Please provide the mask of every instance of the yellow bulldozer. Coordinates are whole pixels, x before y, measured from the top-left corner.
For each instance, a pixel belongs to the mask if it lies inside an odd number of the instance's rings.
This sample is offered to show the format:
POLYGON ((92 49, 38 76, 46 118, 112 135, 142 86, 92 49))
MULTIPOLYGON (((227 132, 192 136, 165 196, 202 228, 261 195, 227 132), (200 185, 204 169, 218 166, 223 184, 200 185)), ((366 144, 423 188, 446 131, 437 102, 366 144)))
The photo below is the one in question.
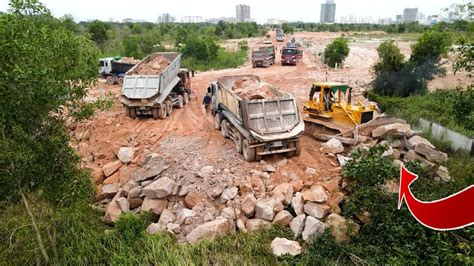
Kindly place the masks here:
POLYGON ((304 107, 304 113, 308 115, 304 119, 306 126, 306 132, 316 137, 324 140, 331 138, 332 135, 337 136, 344 136, 348 134, 353 134, 352 138, 357 138, 357 129, 359 125, 366 123, 374 119, 374 113, 376 106, 372 104, 366 105, 359 101, 355 104, 352 104, 352 88, 347 84, 331 82, 322 82, 313 84, 310 91, 309 98, 304 107))

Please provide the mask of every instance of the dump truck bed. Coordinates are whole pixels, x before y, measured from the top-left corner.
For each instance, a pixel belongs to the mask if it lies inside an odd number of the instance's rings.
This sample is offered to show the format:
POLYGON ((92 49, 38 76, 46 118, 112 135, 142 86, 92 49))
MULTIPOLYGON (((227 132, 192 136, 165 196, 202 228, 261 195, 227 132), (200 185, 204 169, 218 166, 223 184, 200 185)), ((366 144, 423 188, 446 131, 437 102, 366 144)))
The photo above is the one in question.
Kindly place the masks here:
POLYGON ((265 140, 272 138, 283 138, 294 137, 302 133, 304 129, 304 124, 299 114, 295 98, 289 94, 281 91, 273 85, 263 82, 257 76, 251 75, 242 75, 238 76, 229 76, 220 78, 217 82, 221 89, 218 94, 218 101, 240 121, 243 126, 254 133, 254 137, 265 140), (246 89, 245 84, 240 82, 243 80, 250 81, 251 86, 246 89), (236 83, 245 87, 239 88, 236 83))
POLYGON ((159 97, 159 101, 163 100, 171 91, 179 81, 178 74, 180 67, 180 61, 181 55, 177 53, 155 53, 149 55, 137 64, 126 73, 122 90, 122 95, 129 99, 139 100, 142 99, 149 99, 158 95, 162 95, 165 97, 159 97))

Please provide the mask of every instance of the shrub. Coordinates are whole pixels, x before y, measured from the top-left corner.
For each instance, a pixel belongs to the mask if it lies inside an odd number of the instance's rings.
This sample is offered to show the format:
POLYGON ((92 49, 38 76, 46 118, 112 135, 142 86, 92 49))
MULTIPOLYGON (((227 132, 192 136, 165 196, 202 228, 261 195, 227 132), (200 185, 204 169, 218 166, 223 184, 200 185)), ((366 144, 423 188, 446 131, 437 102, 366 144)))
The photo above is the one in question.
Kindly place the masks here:
POLYGON ((341 66, 346 57, 349 55, 350 50, 348 44, 348 39, 347 39, 343 37, 340 37, 335 39, 332 43, 327 46, 324 52, 324 63, 331 67, 335 67, 336 65, 341 66))

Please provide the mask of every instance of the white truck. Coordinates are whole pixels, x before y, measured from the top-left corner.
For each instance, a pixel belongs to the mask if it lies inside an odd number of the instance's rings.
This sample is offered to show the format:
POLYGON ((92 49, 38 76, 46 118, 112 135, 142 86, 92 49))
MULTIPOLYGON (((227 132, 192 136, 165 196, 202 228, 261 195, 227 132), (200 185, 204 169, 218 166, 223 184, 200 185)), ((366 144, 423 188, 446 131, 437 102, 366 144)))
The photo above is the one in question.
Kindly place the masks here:
POLYGON ((136 65, 133 63, 123 62, 112 57, 110 58, 104 58, 100 59, 99 64, 99 73, 102 78, 106 79, 107 84, 112 85, 117 84, 122 85, 124 79, 125 73, 136 65))
POLYGON ((214 118, 215 129, 221 130, 223 137, 232 139, 238 153, 242 153, 246 161, 260 161, 263 155, 283 154, 287 157, 299 156, 301 152, 301 145, 299 137, 304 133, 304 123, 299 113, 295 98, 288 93, 280 91, 274 86, 261 81, 259 77, 254 75, 225 76, 210 84, 208 89, 212 96, 212 111, 214 118), (250 84, 249 88, 244 84, 250 84))
POLYGON ((163 119, 171 115, 174 107, 181 108, 189 102, 192 91, 189 71, 185 69, 180 69, 180 63, 181 55, 177 53, 155 53, 149 55, 128 71, 125 76, 122 91, 121 101, 126 111, 126 115, 134 119, 138 115, 152 115, 154 119, 163 119))

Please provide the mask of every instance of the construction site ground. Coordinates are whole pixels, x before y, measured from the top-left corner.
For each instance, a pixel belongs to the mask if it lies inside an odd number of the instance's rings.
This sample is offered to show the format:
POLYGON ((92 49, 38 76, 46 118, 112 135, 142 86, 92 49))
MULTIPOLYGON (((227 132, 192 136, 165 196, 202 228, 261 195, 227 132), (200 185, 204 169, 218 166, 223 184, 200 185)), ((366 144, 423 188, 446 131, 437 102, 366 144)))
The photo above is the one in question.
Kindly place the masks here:
MULTIPOLYGON (((276 64, 267 68, 252 68, 250 61, 240 68, 203 72, 197 72, 192 81, 193 94, 190 103, 182 109, 174 109, 172 115, 164 120, 155 120, 151 117, 130 118, 125 115, 125 111, 119 100, 121 89, 120 85, 107 85, 102 79, 90 92, 89 99, 95 99, 109 95, 115 99, 113 109, 97 113, 93 119, 74 126, 74 138, 72 145, 77 147, 83 159, 82 166, 90 170, 101 169, 103 165, 116 160, 116 153, 120 147, 133 147, 135 150, 134 163, 120 167, 119 175, 110 176, 106 183, 119 182, 123 184, 127 182, 131 174, 138 166, 146 154, 155 153, 162 155, 166 161, 171 162, 174 173, 185 177, 187 184, 196 184, 202 192, 215 187, 215 182, 205 182, 196 174, 203 166, 213 166, 214 171, 228 175, 228 180, 218 180, 229 185, 238 185, 243 182, 251 182, 251 170, 261 170, 262 164, 258 162, 249 163, 243 160, 242 156, 236 153, 233 143, 228 139, 224 139, 220 132, 214 129, 212 116, 205 113, 202 103, 208 85, 222 76, 229 75, 256 74, 264 80, 296 96, 301 113, 312 83, 325 80, 346 82, 355 87, 355 93, 361 92, 372 79, 369 70, 377 59, 377 48, 381 40, 356 40, 350 43, 351 51, 343 68, 335 70, 326 68, 317 54, 333 39, 342 33, 295 33, 294 37, 303 43, 304 51, 303 60, 296 66, 281 66, 279 53, 286 43, 274 42, 278 49, 276 64)), ((280 165, 277 170, 268 180, 264 180, 266 186, 275 186, 281 183, 300 180, 306 185, 321 183, 339 177, 341 169, 335 157, 331 158, 320 152, 321 142, 305 134, 302 138, 302 152, 300 156, 285 160, 283 156, 263 157, 266 162, 280 165), (315 169, 315 174, 307 171, 308 167, 315 169)), ((469 77, 461 73, 455 76, 451 74, 444 78, 435 80, 430 84, 431 88, 445 88, 470 83, 469 77)), ((264 37, 247 39, 250 48, 254 48, 263 43, 264 37)), ((231 40, 221 45, 229 49, 235 48, 240 40, 231 40)), ((409 54, 409 42, 397 42, 403 52, 409 54)), ((99 189, 103 181, 97 181, 99 189)))

